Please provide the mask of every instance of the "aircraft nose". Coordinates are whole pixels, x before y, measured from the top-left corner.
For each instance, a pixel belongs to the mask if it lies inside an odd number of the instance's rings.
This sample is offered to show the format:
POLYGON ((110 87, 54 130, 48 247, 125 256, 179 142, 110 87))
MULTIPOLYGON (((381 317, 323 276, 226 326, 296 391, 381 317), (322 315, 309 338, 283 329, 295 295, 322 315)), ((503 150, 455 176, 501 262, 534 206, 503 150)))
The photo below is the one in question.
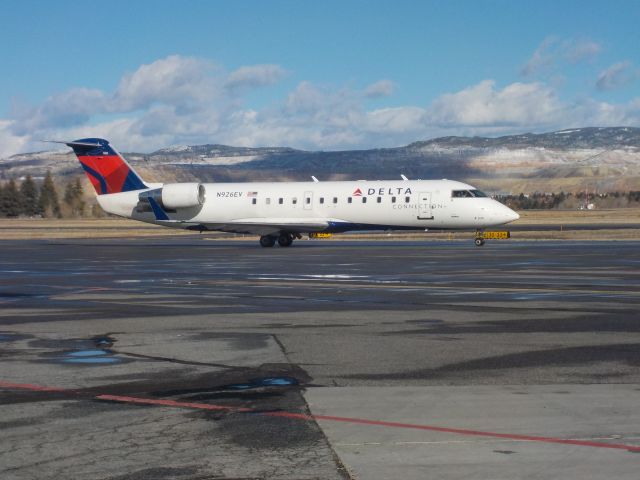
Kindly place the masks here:
POLYGON ((502 208, 499 214, 504 220, 505 223, 509 223, 519 219, 520 215, 511 209, 503 205, 502 204, 502 208))
POLYGON ((509 223, 519 219, 520 215, 511 209, 500 203, 496 202, 494 213, 494 218, 502 224, 509 223))

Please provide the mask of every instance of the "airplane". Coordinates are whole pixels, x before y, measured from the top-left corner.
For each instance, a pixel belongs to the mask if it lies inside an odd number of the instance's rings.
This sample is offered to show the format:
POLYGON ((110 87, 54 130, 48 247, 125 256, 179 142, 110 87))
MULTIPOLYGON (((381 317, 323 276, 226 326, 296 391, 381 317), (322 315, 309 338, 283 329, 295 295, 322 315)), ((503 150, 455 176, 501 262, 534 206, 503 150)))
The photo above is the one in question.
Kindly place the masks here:
POLYGON ((106 139, 86 138, 68 142, 57 142, 71 147, 96 191, 98 204, 108 213, 153 224, 202 232, 217 231, 259 235, 261 247, 288 247, 304 234, 334 233, 358 230, 476 230, 475 245, 481 246, 485 243, 481 234, 485 228, 501 226, 518 219, 517 213, 468 184, 450 180, 409 180, 402 174, 402 181, 335 181, 319 182, 314 177, 312 182, 210 183, 146 183, 106 139))

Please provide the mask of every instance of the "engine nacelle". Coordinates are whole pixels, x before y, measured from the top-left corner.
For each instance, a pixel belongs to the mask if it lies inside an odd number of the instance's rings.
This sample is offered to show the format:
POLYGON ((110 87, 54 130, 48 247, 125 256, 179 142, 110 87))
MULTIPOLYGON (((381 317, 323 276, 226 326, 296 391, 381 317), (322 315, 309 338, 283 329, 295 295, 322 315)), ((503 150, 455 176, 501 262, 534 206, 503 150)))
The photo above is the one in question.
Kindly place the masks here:
POLYGON ((189 208, 201 206, 205 200, 205 188, 202 184, 196 183, 176 183, 174 184, 166 184, 153 195, 158 202, 165 208, 171 210, 183 208, 189 208))

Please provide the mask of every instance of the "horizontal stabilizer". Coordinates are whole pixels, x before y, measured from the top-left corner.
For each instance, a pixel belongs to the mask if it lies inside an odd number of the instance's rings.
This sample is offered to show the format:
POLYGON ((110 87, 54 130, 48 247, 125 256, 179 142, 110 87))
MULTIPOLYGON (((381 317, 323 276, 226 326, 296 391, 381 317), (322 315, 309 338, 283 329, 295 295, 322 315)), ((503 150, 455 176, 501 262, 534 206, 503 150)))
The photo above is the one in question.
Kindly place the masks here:
POLYGON ((102 146, 98 143, 94 143, 78 141, 61 141, 49 140, 45 140, 42 142, 50 143, 63 144, 73 148, 73 146, 88 147, 99 147, 102 146))

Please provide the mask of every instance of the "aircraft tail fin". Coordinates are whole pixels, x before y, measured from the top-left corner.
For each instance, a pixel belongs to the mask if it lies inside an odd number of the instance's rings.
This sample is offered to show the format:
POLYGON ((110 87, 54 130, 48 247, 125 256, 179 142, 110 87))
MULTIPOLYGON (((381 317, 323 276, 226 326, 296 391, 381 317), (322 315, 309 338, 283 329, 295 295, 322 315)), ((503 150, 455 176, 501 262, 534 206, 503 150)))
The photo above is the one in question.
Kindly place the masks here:
POLYGON ((119 153, 106 140, 98 138, 87 138, 68 142, 55 142, 65 144, 73 149, 87 176, 93 185, 98 195, 140 190, 149 188, 140 177, 119 153))

